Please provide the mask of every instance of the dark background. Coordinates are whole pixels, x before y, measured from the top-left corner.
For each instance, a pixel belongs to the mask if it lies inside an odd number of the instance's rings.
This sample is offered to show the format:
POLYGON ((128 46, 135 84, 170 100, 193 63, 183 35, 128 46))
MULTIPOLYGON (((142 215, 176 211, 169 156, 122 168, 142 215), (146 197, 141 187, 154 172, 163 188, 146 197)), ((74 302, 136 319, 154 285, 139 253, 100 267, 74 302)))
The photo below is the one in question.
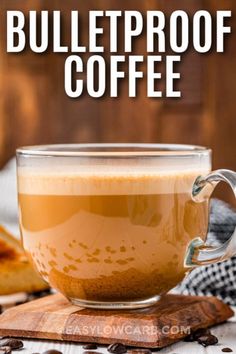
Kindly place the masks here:
MULTIPOLYGON (((235 16, 236 4, 235 0, 135 0, 76 0, 34 0, 28 1, 10 0, 1 0, 0 5, 0 123, 0 166, 2 167, 10 157, 14 156, 15 148, 21 145, 66 142, 128 142, 183 143, 205 145, 213 149, 213 168, 223 167, 236 170, 236 123, 235 114, 236 92, 236 38, 235 31, 236 21, 235 16), (63 11, 65 21, 63 26, 65 42, 69 41, 70 22, 69 17, 71 10, 79 10, 83 25, 82 40, 86 45, 88 11, 97 9, 132 10, 161 10, 168 14, 177 9, 186 10, 190 16, 199 9, 207 9, 213 14, 218 10, 232 10, 232 18, 228 23, 232 28, 232 33, 226 36, 226 53, 216 53, 212 51, 208 54, 200 55, 189 50, 183 57, 180 67, 182 99, 154 99, 146 98, 146 83, 139 84, 139 94, 137 98, 129 98, 125 84, 119 98, 92 99, 86 95, 78 99, 69 99, 64 92, 64 60, 69 54, 55 54, 51 52, 39 55, 26 50, 18 54, 6 54, 6 10, 20 10, 26 13, 30 10, 59 10, 63 11)), ((217 194, 226 200, 233 201, 232 193, 225 187, 220 187, 217 194)), ((136 42, 136 53, 145 54, 145 35, 136 42)), ((109 37, 106 33, 102 44, 108 43, 109 37)), ((104 23, 105 29, 109 27, 104 23)))

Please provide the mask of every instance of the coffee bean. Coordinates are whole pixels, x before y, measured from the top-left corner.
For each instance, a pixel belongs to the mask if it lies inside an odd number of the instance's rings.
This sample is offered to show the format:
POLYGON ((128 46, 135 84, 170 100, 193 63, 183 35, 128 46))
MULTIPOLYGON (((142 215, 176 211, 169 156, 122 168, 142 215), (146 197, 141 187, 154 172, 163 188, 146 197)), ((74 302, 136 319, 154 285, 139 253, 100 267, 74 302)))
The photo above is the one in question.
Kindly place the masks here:
POLYGON ((214 345, 218 343, 218 341, 217 337, 211 334, 203 336, 202 336, 197 339, 199 340, 197 340, 199 344, 204 345, 202 346, 206 347, 210 345, 214 345))
POLYGON ((197 329, 197 330, 193 332, 193 337, 194 335, 195 340, 198 340, 199 337, 211 335, 211 333, 209 329, 210 328, 201 328, 197 329))
POLYGON ((59 351, 54 349, 50 349, 42 353, 45 354, 61 354, 63 353, 59 351))
POLYGON ((116 343, 109 345, 108 348, 107 347, 108 352, 115 354, 122 354, 127 352, 127 350, 125 346, 123 344, 119 343, 116 343))
POLYGON ((8 346, 12 349, 15 350, 23 348, 24 345, 22 341, 17 339, 11 338, 8 338, 0 340, 0 347, 4 347, 8 346))
POLYGON ((101 354, 103 353, 92 351, 84 351, 83 354, 101 354))
POLYGON ((97 349, 97 345, 94 343, 88 343, 84 345, 83 344, 83 349, 97 349))
POLYGON ((197 340, 198 340, 199 337, 209 335, 211 334, 210 330, 207 328, 200 328, 195 331, 193 331, 183 340, 186 342, 193 342, 197 340))
POLYGON ((9 346, 3 346, 1 347, 0 348, 0 354, 10 354, 12 350, 13 349, 9 346))
POLYGON ((152 351, 148 349, 140 348, 136 348, 138 349, 134 349, 128 350, 128 352, 126 353, 131 354, 152 354, 152 351))
POLYGON ((194 342, 195 340, 194 333, 192 333, 183 339, 185 340, 183 341, 188 342, 194 342))
POLYGON ((226 352, 227 353, 232 352, 234 351, 230 348, 226 347, 222 349, 222 352, 226 352))

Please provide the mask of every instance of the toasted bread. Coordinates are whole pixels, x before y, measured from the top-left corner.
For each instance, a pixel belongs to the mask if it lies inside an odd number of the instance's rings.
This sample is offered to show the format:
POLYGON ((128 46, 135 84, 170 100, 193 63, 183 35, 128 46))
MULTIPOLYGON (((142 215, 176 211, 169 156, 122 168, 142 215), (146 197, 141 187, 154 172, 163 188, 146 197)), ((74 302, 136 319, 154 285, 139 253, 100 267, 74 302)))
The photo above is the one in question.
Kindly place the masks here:
POLYGON ((19 241, 8 233, 4 228, 0 226, 0 295, 5 295, 20 292, 34 292, 44 290, 48 288, 48 286, 41 278, 36 272, 33 267, 30 263, 26 256, 22 247, 19 241))

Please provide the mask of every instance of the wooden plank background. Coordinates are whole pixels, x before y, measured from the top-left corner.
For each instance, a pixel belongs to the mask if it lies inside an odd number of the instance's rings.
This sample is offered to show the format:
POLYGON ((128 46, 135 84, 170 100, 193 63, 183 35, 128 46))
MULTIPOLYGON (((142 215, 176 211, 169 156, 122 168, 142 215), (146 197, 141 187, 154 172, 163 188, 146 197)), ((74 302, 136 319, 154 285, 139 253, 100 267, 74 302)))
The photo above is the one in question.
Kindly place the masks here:
MULTIPOLYGON (((15 0, 0 0, 0 49, 1 53, 0 60, 0 167, 14 154, 16 146, 31 144, 63 142, 146 142, 185 143, 207 145, 214 150, 214 168, 222 167, 236 169, 236 131, 235 108, 236 76, 236 35, 234 29, 226 42, 226 50, 224 54, 217 54, 213 51, 206 55, 200 55, 189 51, 184 55, 180 68, 182 75, 181 84, 183 99, 154 99, 146 98, 146 86, 144 81, 140 86, 138 98, 128 98, 125 86, 123 88, 119 99, 106 97, 96 100, 85 95, 79 99, 70 99, 65 94, 63 84, 65 54, 56 54, 48 52, 42 55, 37 55, 27 50, 19 54, 6 54, 6 10, 17 9, 27 12, 31 10, 62 10, 65 16, 64 35, 66 42, 69 29, 69 15, 71 10, 79 10, 83 21, 82 41, 86 43, 87 35, 86 31, 87 11, 93 9, 134 9, 142 11, 159 9, 169 13, 176 9, 186 9, 190 15, 198 9, 206 9, 213 13, 220 9, 236 10, 236 2, 232 0, 181 0, 177 2, 173 0, 126 0, 125 2, 117 0, 66 0, 26 0, 22 2, 15 0)), ((220 187, 217 194, 233 203, 233 198, 228 188, 220 187)), ((137 42, 137 50, 140 54, 145 52, 145 37, 137 42)), ((236 17, 232 16, 230 23, 233 29, 236 25, 236 17)), ((110 38, 105 37, 105 43, 110 38)))

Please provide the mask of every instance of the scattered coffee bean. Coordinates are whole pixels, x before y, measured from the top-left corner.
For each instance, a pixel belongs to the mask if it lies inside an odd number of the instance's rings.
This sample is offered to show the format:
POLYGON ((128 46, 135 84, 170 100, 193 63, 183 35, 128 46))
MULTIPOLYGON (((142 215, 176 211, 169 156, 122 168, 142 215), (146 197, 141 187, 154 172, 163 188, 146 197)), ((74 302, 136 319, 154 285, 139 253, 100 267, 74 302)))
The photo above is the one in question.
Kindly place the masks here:
POLYGON ((194 333, 190 333, 187 337, 184 338, 184 341, 187 342, 194 342, 195 340, 194 333))
POLYGON ((97 345, 94 343, 88 343, 84 345, 83 344, 83 349, 97 349, 97 345))
POLYGON ((0 340, 0 347, 5 347, 9 346, 11 349, 15 350, 23 348, 24 345, 22 341, 17 339, 11 338, 8 338, 0 340))
POLYGON ((134 349, 128 350, 127 354, 152 354, 152 351, 148 349, 140 348, 136 348, 138 349, 134 349))
POLYGON ((204 345, 202 346, 206 347, 210 345, 214 345, 218 343, 218 341, 217 337, 211 334, 203 336, 202 336, 197 339, 199 340, 197 340, 199 344, 204 345))
POLYGON ((209 329, 207 328, 200 328, 195 331, 193 331, 183 340, 186 342, 192 342, 197 341, 199 337, 204 336, 210 335, 211 333, 209 329))
POLYGON ((3 346, 1 347, 0 348, 0 354, 10 354, 12 350, 13 349, 9 346, 3 346))
POLYGON ((222 352, 229 353, 229 352, 233 352, 234 351, 230 348, 226 347, 222 349, 222 352))
POLYGON ((194 335, 195 340, 198 340, 199 337, 211 335, 211 333, 209 329, 207 328, 201 328, 197 329, 197 330, 193 332, 193 337, 194 335))
POLYGON ((122 354, 127 352, 127 350, 125 346, 123 344, 119 343, 116 343, 109 345, 108 348, 107 347, 108 352, 115 354, 122 354))
POLYGON ((44 354, 61 354, 63 353, 59 351, 54 349, 50 349, 52 350, 48 350, 44 352, 42 353, 44 354))
POLYGON ((103 353, 92 351, 84 351, 83 354, 101 354, 103 353))

